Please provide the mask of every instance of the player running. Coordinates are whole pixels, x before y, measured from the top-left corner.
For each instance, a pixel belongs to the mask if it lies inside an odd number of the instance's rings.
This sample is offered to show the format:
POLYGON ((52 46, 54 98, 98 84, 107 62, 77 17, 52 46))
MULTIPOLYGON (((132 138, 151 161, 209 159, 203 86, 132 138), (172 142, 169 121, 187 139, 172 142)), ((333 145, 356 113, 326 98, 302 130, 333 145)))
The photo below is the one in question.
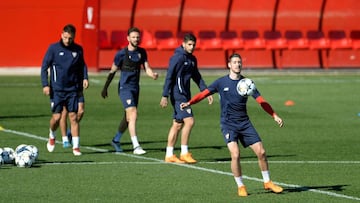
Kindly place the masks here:
MULTIPOLYGON (((239 95, 236 89, 237 84, 244 76, 241 75, 242 63, 242 59, 240 55, 235 53, 230 56, 228 64, 229 74, 220 78, 215 81, 205 90, 197 94, 189 101, 181 104, 181 108, 185 111, 192 105, 200 101, 206 97, 215 93, 219 93, 220 97, 221 117, 220 122, 222 135, 231 155, 231 169, 238 187, 238 196, 248 196, 246 188, 242 180, 242 173, 240 163, 240 151, 238 141, 245 147, 250 147, 257 156, 259 165, 262 175, 265 189, 270 190, 276 193, 281 193, 284 189, 271 181, 266 153, 261 140, 250 120, 246 109, 246 105, 248 98, 239 95)), ((256 90, 252 96, 268 114, 272 116, 279 126, 283 127, 283 121, 274 111, 270 105, 260 94, 258 90, 256 90)))

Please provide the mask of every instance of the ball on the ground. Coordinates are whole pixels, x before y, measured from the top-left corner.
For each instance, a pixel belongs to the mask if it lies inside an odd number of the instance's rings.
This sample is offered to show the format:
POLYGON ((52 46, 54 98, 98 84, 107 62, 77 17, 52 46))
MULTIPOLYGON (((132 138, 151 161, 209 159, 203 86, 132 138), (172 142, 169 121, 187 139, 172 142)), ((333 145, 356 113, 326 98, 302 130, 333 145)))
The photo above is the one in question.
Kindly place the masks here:
POLYGON ((2 150, 1 155, 4 163, 7 164, 12 164, 14 163, 15 153, 13 149, 9 147, 4 147, 2 150))
POLYGON ((236 89, 237 87, 237 92, 242 96, 252 96, 256 89, 255 83, 250 79, 248 78, 242 78, 238 83, 236 89))
POLYGON ((31 157, 31 152, 29 151, 23 151, 21 152, 16 154, 15 161, 16 166, 17 166, 22 168, 27 167, 27 168, 32 166, 33 163, 31 157))

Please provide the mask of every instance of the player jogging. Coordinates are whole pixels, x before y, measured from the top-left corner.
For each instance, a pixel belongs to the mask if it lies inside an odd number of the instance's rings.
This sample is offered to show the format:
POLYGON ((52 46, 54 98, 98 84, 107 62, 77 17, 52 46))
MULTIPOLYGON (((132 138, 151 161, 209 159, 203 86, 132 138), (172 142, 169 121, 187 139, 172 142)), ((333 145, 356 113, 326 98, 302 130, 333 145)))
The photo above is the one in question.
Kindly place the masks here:
MULTIPOLYGON (((216 93, 220 94, 220 99, 221 117, 220 122, 222 135, 231 155, 231 169, 238 187, 238 196, 247 196, 248 194, 245 186, 242 180, 242 173, 240 163, 240 151, 238 141, 245 147, 250 147, 257 156, 259 165, 262 175, 265 189, 270 190, 276 193, 280 193, 284 190, 280 186, 276 185, 271 181, 266 153, 261 140, 250 120, 246 108, 248 97, 240 96, 236 88, 238 82, 245 76, 241 75, 242 63, 242 59, 240 55, 234 52, 229 58, 228 66, 229 70, 229 74, 218 79, 209 85, 207 89, 197 94, 189 101, 181 104, 181 108, 185 110, 191 105, 200 101, 209 95, 216 93)), ((257 89, 252 96, 267 113, 271 115, 281 128, 283 125, 283 121, 273 110, 269 103, 268 104, 257 89)))

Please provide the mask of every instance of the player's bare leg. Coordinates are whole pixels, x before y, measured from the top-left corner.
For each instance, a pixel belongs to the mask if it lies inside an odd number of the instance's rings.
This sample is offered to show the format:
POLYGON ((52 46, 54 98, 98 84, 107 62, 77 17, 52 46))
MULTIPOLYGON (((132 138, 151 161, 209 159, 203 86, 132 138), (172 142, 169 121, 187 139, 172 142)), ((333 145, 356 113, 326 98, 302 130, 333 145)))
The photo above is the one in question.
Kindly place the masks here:
POLYGON ((69 139, 67 135, 67 120, 68 114, 67 116, 68 112, 67 110, 64 106, 62 113, 61 114, 60 125, 60 129, 62 137, 63 146, 64 148, 68 148, 72 146, 71 145, 69 139))
POLYGON ((73 146, 73 154, 76 156, 82 155, 81 154, 79 147, 81 145, 79 144, 80 140, 80 135, 79 137, 80 129, 77 117, 77 113, 75 112, 69 112, 68 114, 70 122, 72 138, 73 146))
POLYGON ((238 187, 238 195, 243 197, 248 196, 245 185, 243 183, 242 178, 242 174, 240 162, 240 150, 237 142, 231 141, 233 142, 228 143, 227 146, 229 150, 231 157, 231 169, 236 183, 238 187))
POLYGON ((129 107, 127 108, 126 109, 126 114, 128 125, 129 132, 133 146, 134 151, 133 152, 134 154, 141 155, 146 153, 146 151, 145 151, 141 148, 137 138, 136 129, 137 112, 137 108, 135 107, 129 107))
POLYGON ((56 136, 55 132, 59 126, 60 119, 61 117, 61 113, 53 113, 51 118, 50 121, 49 138, 48 142, 47 143, 47 148, 49 152, 53 152, 55 147, 55 140, 56 136))
POLYGON ((124 115, 121 121, 120 122, 118 129, 118 131, 113 138, 111 142, 111 144, 114 148, 116 152, 123 152, 123 148, 122 150, 120 143, 120 140, 123 134, 126 130, 128 127, 128 123, 126 117, 126 112, 124 112, 124 115))
POLYGON ((263 146, 262 142, 258 142, 250 146, 256 155, 258 159, 259 166, 263 177, 264 187, 266 190, 270 190, 276 193, 281 193, 283 190, 283 188, 277 185, 276 185, 271 181, 270 176, 267 158, 265 150, 263 146))
POLYGON ((187 163, 194 163, 198 162, 194 159, 193 160, 192 154, 189 152, 188 147, 189 139, 191 132, 192 129, 194 125, 194 121, 195 122, 193 117, 188 117, 183 119, 184 121, 184 123, 181 134, 181 151, 180 160, 184 161, 187 163))
POLYGON ((186 163, 178 158, 176 156, 174 153, 174 149, 178 136, 179 132, 183 125, 183 123, 182 122, 178 122, 175 120, 173 120, 173 122, 168 134, 168 138, 167 145, 166 149, 165 162, 174 163, 186 163))

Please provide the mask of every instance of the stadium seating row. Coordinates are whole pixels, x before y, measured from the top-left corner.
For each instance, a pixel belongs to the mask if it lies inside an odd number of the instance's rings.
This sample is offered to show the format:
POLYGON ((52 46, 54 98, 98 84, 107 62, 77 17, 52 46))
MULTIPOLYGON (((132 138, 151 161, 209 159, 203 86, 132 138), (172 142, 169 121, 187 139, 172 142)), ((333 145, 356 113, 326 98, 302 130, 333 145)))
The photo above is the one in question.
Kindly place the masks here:
POLYGON ((197 49, 196 53, 199 59, 199 63, 204 67, 223 67, 228 54, 234 51, 240 52, 247 61, 247 65, 252 68, 280 68, 284 67, 317 68, 348 67, 360 67, 360 28, 358 24, 360 17, 360 1, 354 0, 304 0, 300 1, 286 0, 226 0, 222 1, 212 0, 174 0, 170 1, 162 0, 128 0, 126 3, 108 0, 101 1, 99 45, 100 49, 100 61, 105 58, 101 57, 126 45, 126 29, 131 26, 136 26, 143 30, 142 35, 142 46, 148 49, 157 67, 166 67, 168 58, 176 47, 180 44, 182 33, 192 31, 198 38, 197 49), (163 59, 166 62, 158 62, 163 59))
MULTIPOLYGON (((210 30, 204 30, 194 33, 198 39, 197 48, 202 50, 221 49, 227 50, 242 49, 248 50, 251 49, 313 49, 360 49, 360 30, 352 30, 348 38, 344 30, 330 30, 327 38, 323 32, 314 30, 307 31, 305 37, 301 30, 289 30, 282 33, 279 31, 266 31, 262 34, 255 30, 250 30, 242 31, 241 35, 235 31, 221 31, 220 33, 210 30)), ((156 49, 160 50, 176 48, 181 42, 185 31, 176 33, 176 34, 169 30, 158 30, 154 33, 144 30, 142 33, 142 42, 141 46, 147 49, 156 49)), ((117 49, 122 48, 128 44, 126 37, 127 35, 127 30, 113 30, 111 33, 111 38, 109 38, 105 30, 100 30, 99 45, 101 49, 117 49)))

